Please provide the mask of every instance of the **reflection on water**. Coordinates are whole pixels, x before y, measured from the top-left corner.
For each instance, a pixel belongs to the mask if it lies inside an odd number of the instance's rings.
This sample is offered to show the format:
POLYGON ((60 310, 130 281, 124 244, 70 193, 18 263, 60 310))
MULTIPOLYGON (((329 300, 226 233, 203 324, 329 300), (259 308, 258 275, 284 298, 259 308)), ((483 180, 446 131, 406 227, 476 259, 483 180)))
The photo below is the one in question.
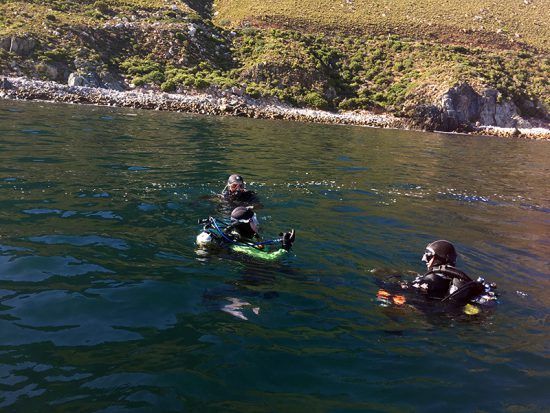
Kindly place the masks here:
POLYGON ((260 412, 285 411, 542 411, 548 404, 547 326, 550 237, 548 170, 550 150, 548 143, 383 130, 206 117, 101 108, 0 102, 0 407, 7 411, 79 411, 83 412, 210 411, 260 412), (416 306, 380 306, 375 294, 387 275, 397 274, 405 278, 424 269, 419 259, 427 242, 441 238, 453 240, 460 252, 459 266, 469 273, 497 283, 501 294, 498 307, 474 316, 434 313, 416 306), (197 219, 226 212, 213 195, 221 190, 229 173, 241 173, 261 198, 261 224, 268 237, 284 228, 297 228, 297 237, 292 256, 281 262, 265 264, 223 253, 200 257, 195 251, 197 219))

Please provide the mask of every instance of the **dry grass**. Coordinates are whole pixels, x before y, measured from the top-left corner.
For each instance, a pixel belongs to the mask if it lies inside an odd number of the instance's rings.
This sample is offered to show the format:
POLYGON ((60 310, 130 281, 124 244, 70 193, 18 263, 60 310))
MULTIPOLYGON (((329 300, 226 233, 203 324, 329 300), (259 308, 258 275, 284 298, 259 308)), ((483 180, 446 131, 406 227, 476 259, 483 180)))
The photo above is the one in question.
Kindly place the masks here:
POLYGON ((391 33, 412 38, 431 39, 445 43, 456 43, 489 47, 494 46, 510 48, 519 48, 534 47, 543 51, 550 51, 550 6, 547 0, 372 0, 215 0, 216 22, 229 26, 254 25, 288 27, 300 26, 314 30, 321 28, 346 31, 360 31, 370 34, 391 33))

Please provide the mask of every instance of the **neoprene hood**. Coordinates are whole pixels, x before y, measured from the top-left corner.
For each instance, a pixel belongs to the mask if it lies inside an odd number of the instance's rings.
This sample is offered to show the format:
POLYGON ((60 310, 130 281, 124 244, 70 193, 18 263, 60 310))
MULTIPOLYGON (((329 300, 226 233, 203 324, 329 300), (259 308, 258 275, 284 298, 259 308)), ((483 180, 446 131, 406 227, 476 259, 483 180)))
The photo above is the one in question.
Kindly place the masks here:
POLYGON ((244 181, 243 177, 237 174, 233 174, 229 176, 227 183, 227 185, 230 185, 235 183, 240 185, 244 185, 244 181))
POLYGON ((426 246, 426 251, 424 257, 426 257, 426 262, 429 262, 431 258, 429 258, 430 254, 436 258, 434 261, 433 266, 438 265, 448 265, 455 266, 457 258, 457 253, 452 243, 446 240, 438 240, 431 243, 426 246))

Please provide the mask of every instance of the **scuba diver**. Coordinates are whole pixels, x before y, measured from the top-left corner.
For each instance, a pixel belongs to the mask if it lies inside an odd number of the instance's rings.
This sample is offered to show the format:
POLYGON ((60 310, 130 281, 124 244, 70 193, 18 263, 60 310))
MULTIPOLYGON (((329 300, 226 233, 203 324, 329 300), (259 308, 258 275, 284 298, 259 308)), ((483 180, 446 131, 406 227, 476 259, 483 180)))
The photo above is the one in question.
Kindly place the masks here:
MULTIPOLYGON (((412 282, 401 282, 400 287, 405 290, 411 288, 415 290, 430 301, 457 306, 464 306, 464 312, 470 315, 477 314, 480 310, 471 304, 487 304, 497 299, 497 294, 493 291, 497 285, 488 283, 480 276, 475 282, 466 274, 456 268, 457 253, 453 244, 445 240, 437 240, 427 245, 422 260, 426 265, 428 270, 425 274, 417 276, 412 282)), ((390 304, 403 305, 406 301, 404 295, 392 294, 384 289, 379 289, 377 296, 378 300, 390 304)))
POLYGON ((489 285, 481 278, 475 281, 463 272, 455 268, 457 256, 457 254, 453 244, 445 240, 438 240, 427 245, 422 260, 426 264, 428 271, 423 275, 416 277, 411 286, 426 295, 429 299, 438 300, 442 302, 461 304, 465 304, 473 300, 480 298, 486 293, 488 294, 481 303, 497 298, 492 289, 497 286, 493 284, 489 285))
POLYGON ((233 174, 229 176, 226 185, 222 191, 221 195, 223 199, 231 203, 236 204, 250 204, 259 202, 257 196, 255 192, 247 189, 246 184, 242 176, 237 174, 233 174))
POLYGON ((240 206, 231 211, 231 218, 229 223, 221 221, 211 217, 198 221, 203 225, 203 229, 196 239, 196 244, 200 247, 204 248, 213 247, 228 247, 230 250, 265 260, 275 260, 287 254, 295 240, 295 232, 293 228, 290 232, 281 233, 279 238, 265 241, 260 238, 259 231, 259 225, 257 217, 252 206, 240 206), (281 247, 274 250, 269 249, 273 245, 280 243, 281 247))

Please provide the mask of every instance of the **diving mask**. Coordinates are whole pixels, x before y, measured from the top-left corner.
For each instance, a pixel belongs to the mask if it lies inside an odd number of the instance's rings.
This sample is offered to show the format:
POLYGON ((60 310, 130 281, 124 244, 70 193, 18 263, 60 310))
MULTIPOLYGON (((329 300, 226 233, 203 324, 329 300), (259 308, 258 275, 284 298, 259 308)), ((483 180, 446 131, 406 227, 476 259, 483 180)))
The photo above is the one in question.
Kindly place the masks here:
POLYGON ((432 248, 427 247, 424 254, 422 257, 422 262, 425 262, 428 267, 429 265, 429 264, 434 257, 435 257, 435 253, 432 248))
POLYGON ((234 193, 236 192, 243 191, 245 188, 244 183, 232 182, 234 183, 229 184, 228 187, 230 193, 234 193))

